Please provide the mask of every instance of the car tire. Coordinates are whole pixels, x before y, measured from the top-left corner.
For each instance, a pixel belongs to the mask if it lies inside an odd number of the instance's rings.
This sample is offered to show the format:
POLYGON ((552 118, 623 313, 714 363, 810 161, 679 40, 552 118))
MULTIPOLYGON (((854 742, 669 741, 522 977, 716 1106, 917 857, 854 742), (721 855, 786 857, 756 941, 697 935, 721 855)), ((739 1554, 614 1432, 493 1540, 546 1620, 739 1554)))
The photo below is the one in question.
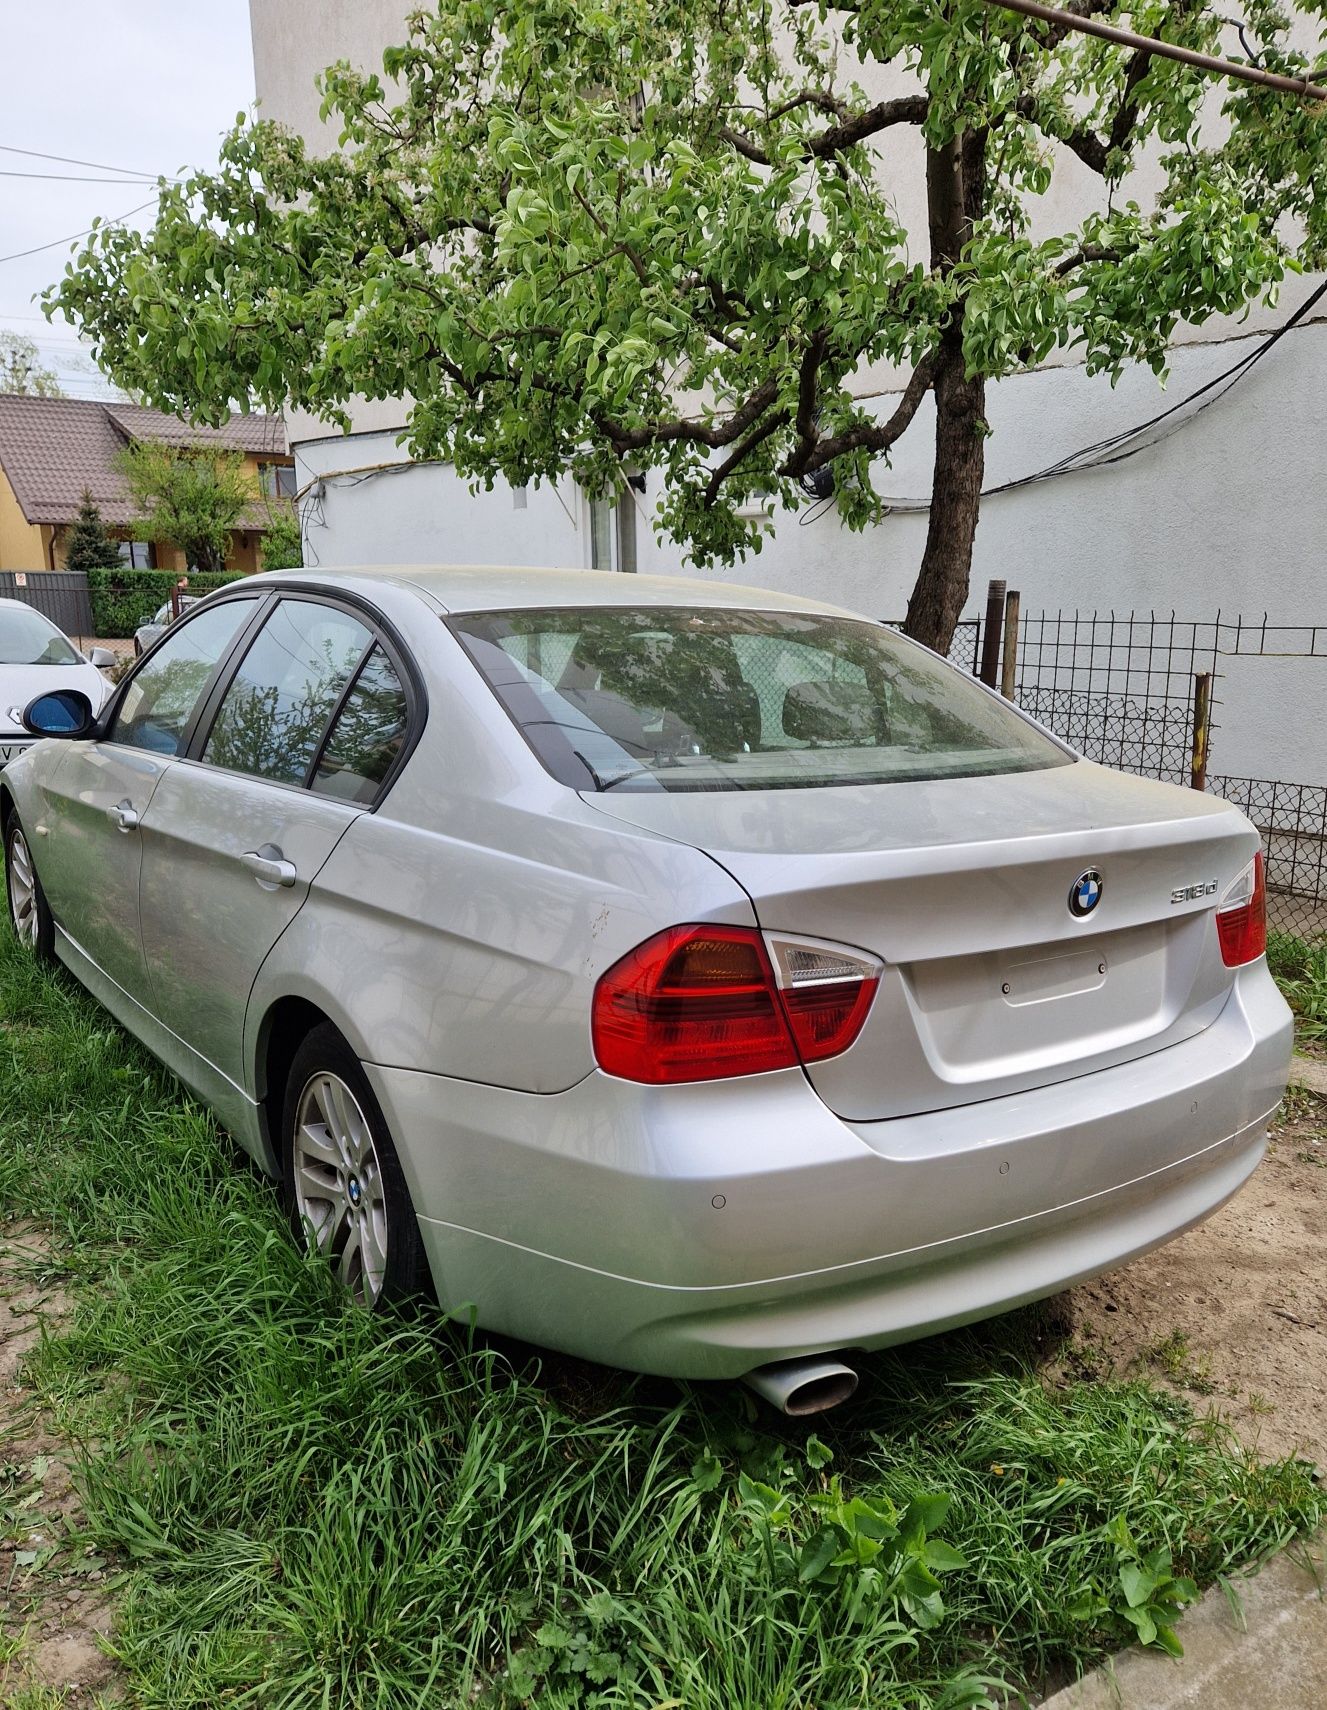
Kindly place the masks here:
POLYGON ((281 1126, 282 1192, 297 1238, 311 1250, 324 1251, 346 1290, 366 1309, 411 1298, 427 1290, 429 1274, 416 1214, 386 1121, 363 1068, 343 1037, 329 1022, 312 1030, 297 1050, 286 1083, 281 1126))
POLYGON ((54 922, 37 874, 26 835, 17 814, 12 813, 5 831, 4 845, 6 892, 10 925, 20 943, 40 961, 48 962, 54 959, 54 922))
POLYGON ((133 641, 133 656, 137 658, 142 656, 143 648, 141 643, 136 635, 133 641))

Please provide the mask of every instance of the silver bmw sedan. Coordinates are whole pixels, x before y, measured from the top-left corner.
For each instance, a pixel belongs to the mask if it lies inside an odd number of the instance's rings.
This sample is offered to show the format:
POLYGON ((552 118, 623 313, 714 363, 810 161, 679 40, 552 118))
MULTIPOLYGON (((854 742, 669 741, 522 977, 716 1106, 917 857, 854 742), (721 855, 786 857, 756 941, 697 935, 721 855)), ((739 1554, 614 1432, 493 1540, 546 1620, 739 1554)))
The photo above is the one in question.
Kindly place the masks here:
POLYGON ((1254 1171, 1286 1076, 1292 1025, 1266 967, 1262 862, 1255 828, 1223 801, 1099 768, 923 648, 876 623, 819 602, 715 583, 587 572, 405 568, 252 577, 200 603, 147 653, 100 712, 73 689, 38 696, 24 716, 38 742, 0 775, 9 911, 22 942, 61 961, 199 1097, 282 1185, 294 1222, 366 1305, 426 1287, 495 1330, 627 1368, 699 1378, 748 1377, 782 1407, 805 1412, 851 1392, 851 1355, 990 1315, 1116 1265, 1207 1217, 1254 1171))

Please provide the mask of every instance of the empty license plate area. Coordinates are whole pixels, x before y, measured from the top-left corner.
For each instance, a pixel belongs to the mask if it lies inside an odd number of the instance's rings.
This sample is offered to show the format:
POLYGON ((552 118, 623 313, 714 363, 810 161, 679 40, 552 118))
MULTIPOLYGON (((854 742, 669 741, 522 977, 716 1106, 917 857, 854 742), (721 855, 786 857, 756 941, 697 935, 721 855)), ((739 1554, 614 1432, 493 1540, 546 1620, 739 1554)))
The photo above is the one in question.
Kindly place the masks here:
POLYGON ((1008 1004, 1015 1007, 1092 991, 1105 983, 1109 965, 1103 945, 1079 947, 1068 953, 1057 953, 1010 963, 1003 971, 1001 994, 1008 1004))

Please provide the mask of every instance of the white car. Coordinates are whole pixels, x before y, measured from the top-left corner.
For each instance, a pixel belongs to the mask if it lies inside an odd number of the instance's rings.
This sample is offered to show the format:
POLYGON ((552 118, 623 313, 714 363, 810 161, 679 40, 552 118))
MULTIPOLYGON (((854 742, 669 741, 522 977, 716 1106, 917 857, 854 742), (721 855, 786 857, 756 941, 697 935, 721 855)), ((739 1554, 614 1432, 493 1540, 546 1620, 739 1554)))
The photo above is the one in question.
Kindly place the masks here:
POLYGON ((0 768, 32 744, 34 738, 23 728, 21 712, 35 698, 56 689, 73 688, 86 695, 97 712, 111 694, 111 685, 101 671, 115 663, 115 655, 106 648, 93 648, 88 656, 83 655, 54 624, 40 612, 18 600, 0 598, 0 768))

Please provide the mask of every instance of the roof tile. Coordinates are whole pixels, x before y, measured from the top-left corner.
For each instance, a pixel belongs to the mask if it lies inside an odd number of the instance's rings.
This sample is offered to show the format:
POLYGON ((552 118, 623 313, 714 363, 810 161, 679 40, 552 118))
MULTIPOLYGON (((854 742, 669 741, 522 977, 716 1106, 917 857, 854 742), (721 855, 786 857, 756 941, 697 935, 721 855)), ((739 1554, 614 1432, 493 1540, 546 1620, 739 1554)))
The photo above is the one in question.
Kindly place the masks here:
MULTIPOLYGON (((93 400, 52 399, 0 394, 0 463, 28 523, 60 524, 73 521, 85 490, 90 492, 108 526, 128 526, 142 520, 113 461, 129 440, 161 440, 174 446, 209 445, 280 457, 288 455, 284 424, 279 417, 253 414, 233 416, 221 430, 194 425, 180 418, 131 404, 108 404, 93 400)), ((240 526, 259 527, 261 523, 247 519, 240 526)))

